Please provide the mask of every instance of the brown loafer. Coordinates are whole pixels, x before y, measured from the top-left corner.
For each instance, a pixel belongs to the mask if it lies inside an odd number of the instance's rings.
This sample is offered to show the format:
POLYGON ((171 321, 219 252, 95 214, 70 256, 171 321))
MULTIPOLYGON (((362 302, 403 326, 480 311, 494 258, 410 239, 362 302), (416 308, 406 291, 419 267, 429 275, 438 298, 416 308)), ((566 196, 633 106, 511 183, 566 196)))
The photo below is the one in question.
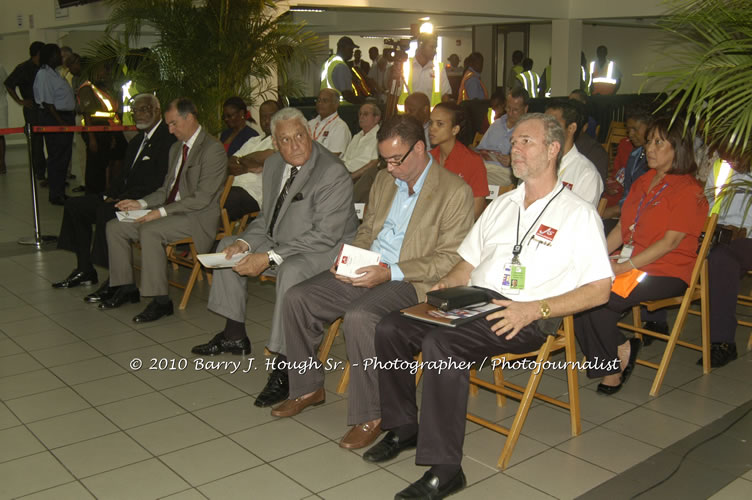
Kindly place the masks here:
POLYGON ((313 405, 313 406, 323 404, 325 401, 325 392, 324 387, 320 388, 310 396, 304 398, 300 397, 295 399, 289 399, 285 401, 271 411, 271 415, 277 417, 290 417, 298 414, 307 407, 313 405))
POLYGON ((370 422, 353 426, 340 441, 339 446, 346 449, 359 449, 370 445, 379 437, 382 432, 380 425, 380 421, 376 422, 378 423, 370 422))

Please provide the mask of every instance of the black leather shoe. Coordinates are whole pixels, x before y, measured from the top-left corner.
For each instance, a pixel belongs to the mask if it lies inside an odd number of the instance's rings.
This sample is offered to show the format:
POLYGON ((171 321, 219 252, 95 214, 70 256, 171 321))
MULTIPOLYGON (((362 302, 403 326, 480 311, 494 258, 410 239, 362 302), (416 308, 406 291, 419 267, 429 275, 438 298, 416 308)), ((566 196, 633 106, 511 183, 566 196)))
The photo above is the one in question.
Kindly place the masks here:
POLYGON ((270 375, 266 385, 256 398, 254 405, 258 407, 269 407, 288 399, 289 395, 289 380, 287 370, 274 369, 270 375))
POLYGON ((86 296, 83 300, 88 303, 99 303, 112 298, 115 293, 117 288, 109 287, 109 280, 106 280, 96 291, 86 296))
POLYGON ((384 462, 392 459, 399 455, 403 450, 417 447, 417 433, 410 438, 401 441, 393 431, 389 431, 385 437, 377 444, 364 453, 363 460, 374 463, 384 462))
POLYGON ((100 309, 110 309, 117 308, 128 302, 132 303, 136 303, 140 301, 140 295, 138 289, 127 291, 126 292, 122 286, 117 288, 112 297, 101 302, 98 307, 100 309))
POLYGON ((174 311, 172 300, 165 304, 160 304, 154 298, 148 305, 144 311, 133 318, 133 322, 139 323, 143 323, 155 321, 165 316, 172 315, 174 311))
POLYGON ((395 500, 405 500, 409 499, 414 500, 433 500, 442 499, 455 493, 466 487, 467 481, 461 467, 457 474, 443 484, 439 484, 439 478, 430 472, 426 472, 423 477, 395 495, 395 500))
POLYGON ((60 195, 62 196, 50 197, 49 202, 53 205, 63 206, 68 198, 66 195, 60 195))
MULTIPOLYGON (((662 322, 646 321, 643 326, 645 329, 668 335, 669 329, 667 322, 662 322)), ((648 335, 643 335, 642 340, 644 346, 650 346, 656 338, 648 335)))
MULTIPOLYGON (((710 362, 711 368, 719 368, 738 358, 737 348, 735 343, 712 343, 710 351, 710 362)), ((696 364, 702 366, 703 358, 701 356, 696 364)))
POLYGON ((98 283, 98 277, 96 271, 79 271, 78 269, 74 269, 66 279, 51 284, 53 288, 72 288, 81 285, 92 285, 98 283))
POLYGON ((251 353, 251 345, 248 337, 236 340, 229 340, 224 337, 224 332, 220 332, 208 343, 195 346, 191 349, 192 353, 205 356, 207 355, 211 356, 227 352, 239 355, 246 355, 251 353))
POLYGON ((630 344, 630 354, 629 359, 627 365, 624 369, 621 376, 621 384, 626 383, 630 377, 634 369, 636 362, 637 356, 642 346, 641 340, 637 338, 632 338, 629 340, 630 344))

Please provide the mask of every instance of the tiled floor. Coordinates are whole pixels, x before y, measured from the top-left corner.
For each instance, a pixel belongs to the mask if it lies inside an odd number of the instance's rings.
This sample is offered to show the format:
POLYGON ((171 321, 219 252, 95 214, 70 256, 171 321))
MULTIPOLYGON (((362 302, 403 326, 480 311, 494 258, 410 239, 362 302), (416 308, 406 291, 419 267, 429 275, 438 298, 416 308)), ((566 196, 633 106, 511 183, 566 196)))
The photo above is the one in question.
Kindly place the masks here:
MULTIPOLYGON (((206 311, 207 283, 199 283, 186 310, 152 324, 136 325, 130 319, 145 306, 144 302, 104 313, 80 300, 90 289, 52 290, 49 282, 66 276, 75 263, 72 254, 52 249, 39 251, 16 245, 17 238, 32 234, 28 180, 22 148, 11 147, 9 174, 0 177, 0 498, 197 498, 389 498, 424 472, 414 464, 414 450, 378 467, 360 460, 363 451, 349 452, 336 446, 345 428, 346 402, 334 392, 340 372, 327 375, 327 403, 291 419, 273 419, 267 410, 251 405, 266 380, 263 352, 273 303, 273 287, 251 283, 247 323, 257 369, 244 373, 220 367, 197 369, 189 348, 219 331, 224 321, 206 311), (164 369, 151 369, 154 360, 167 360, 164 369), (135 358, 144 363, 138 371, 129 366, 135 358)), ((612 397, 597 396, 594 384, 581 375, 582 435, 572 438, 567 413, 540 403, 533 407, 508 469, 502 473, 494 468, 505 437, 468 422, 464 466, 470 486, 455 498, 573 498, 650 461, 657 454, 670 447, 752 399, 752 355, 745 350, 749 329, 738 329, 739 360, 704 377, 695 362, 697 354, 677 351, 659 398, 647 395, 653 372, 640 366, 624 390, 612 397)), ((750 498, 752 483, 747 436, 741 430, 718 439, 708 454, 729 456, 715 470, 714 498, 750 498)), ((471 411, 508 425, 517 406, 513 401, 499 409, 490 393, 470 398, 471 411)), ((40 205, 43 233, 57 233, 63 209, 48 205, 44 189, 40 205)), ((541 389, 559 397, 567 394, 563 373, 545 374, 541 389)), ((690 481, 705 481, 709 473, 701 457, 689 462, 683 474, 690 481)), ((649 359, 660 355, 658 341, 644 351, 649 359)), ((697 337, 698 321, 692 317, 688 324, 689 337, 697 337)), ((340 360, 345 356, 341 338, 331 352, 340 360)), ((506 377, 524 384, 525 374, 511 371, 506 377)), ((211 361, 238 360, 231 356, 218 356, 211 361)), ((651 469, 670 471, 673 465, 651 469)))

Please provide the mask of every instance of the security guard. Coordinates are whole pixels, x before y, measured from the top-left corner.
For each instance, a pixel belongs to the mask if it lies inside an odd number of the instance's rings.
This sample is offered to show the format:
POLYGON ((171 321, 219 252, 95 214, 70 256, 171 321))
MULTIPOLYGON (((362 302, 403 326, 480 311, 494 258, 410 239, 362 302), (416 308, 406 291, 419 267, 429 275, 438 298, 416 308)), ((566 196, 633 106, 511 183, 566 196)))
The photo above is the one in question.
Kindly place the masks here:
POLYGON ((436 59, 437 37, 432 34, 421 34, 418 38, 418 46, 414 58, 408 58, 403 65, 403 89, 398 101, 398 110, 404 112, 404 103, 408 95, 418 91, 428 96, 432 107, 441 102, 444 96, 451 96, 452 91, 448 77, 442 63, 436 59))
POLYGON ((328 58, 326 62, 322 65, 320 90, 328 88, 337 90, 343 98, 350 102, 356 102, 357 93, 353 81, 353 74, 346 62, 352 58, 354 48, 359 48, 350 37, 345 36, 340 38, 337 43, 337 52, 328 58))
POLYGON ((540 84, 540 76, 532 70, 534 64, 532 59, 527 58, 522 61, 523 72, 518 75, 516 84, 521 85, 528 93, 531 98, 536 98, 538 94, 538 88, 540 84))
POLYGON ((591 95, 611 95, 615 94, 620 86, 621 80, 621 74, 614 61, 607 59, 607 48, 601 44, 596 51, 596 60, 592 61, 589 66, 589 80, 588 85, 591 95))

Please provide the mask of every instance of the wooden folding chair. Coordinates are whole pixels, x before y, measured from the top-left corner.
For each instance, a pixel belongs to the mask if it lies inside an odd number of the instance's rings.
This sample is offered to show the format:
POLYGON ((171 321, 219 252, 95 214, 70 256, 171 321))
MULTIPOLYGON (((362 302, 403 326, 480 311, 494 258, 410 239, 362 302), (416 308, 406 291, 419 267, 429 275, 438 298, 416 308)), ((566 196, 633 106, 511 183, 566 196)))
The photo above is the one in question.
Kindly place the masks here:
POLYGON ((700 246, 691 276, 689 285, 683 296, 645 302, 634 306, 632 310, 632 324, 619 322, 617 327, 635 332, 638 336, 647 335, 665 340, 667 344, 659 364, 637 358, 637 363, 658 370, 650 391, 651 396, 657 396, 664 379, 674 350, 677 344, 701 352, 703 361, 703 373, 707 375, 710 371, 710 346, 708 274, 707 257, 717 222, 717 214, 712 214, 707 220, 704 229, 705 236, 700 246), (656 332, 642 328, 640 309, 641 304, 645 306, 648 312, 679 305, 679 312, 669 335, 656 332), (687 317, 689 313, 701 316, 701 345, 679 340, 683 328, 687 317), (694 310, 690 307, 692 302, 700 300, 700 310, 694 310))
POLYGON ((627 138, 627 132, 625 123, 623 122, 612 121, 610 124, 606 143, 602 145, 607 152, 609 159, 609 165, 613 165, 617 152, 619 144, 623 138, 627 138))
POLYGON ((479 385, 496 393, 498 406, 503 406, 506 402, 506 395, 518 399, 520 402, 511 427, 507 428, 470 413, 465 416, 468 420, 507 436, 505 443, 496 466, 502 470, 507 467, 519 437, 534 398, 568 410, 570 414, 571 433, 574 437, 581 433, 581 428, 578 379, 573 316, 563 318, 563 324, 556 336, 550 335, 542 346, 536 351, 523 354, 502 354, 491 359, 510 362, 535 356, 539 370, 533 368, 526 387, 516 385, 504 380, 501 364, 494 369, 494 383, 488 382, 478 377, 475 370, 471 370, 470 379, 470 395, 477 394, 479 385), (552 354, 563 349, 565 353, 569 402, 565 402, 537 392, 543 373, 543 363, 549 360, 552 354))
POLYGON ((471 147, 474 148, 479 144, 482 139, 484 135, 484 134, 477 132, 474 137, 472 144, 471 142, 471 147))
POLYGON ((598 203, 597 208, 598 215, 602 217, 604 212, 607 207, 608 200, 605 198, 601 198, 598 203))
MULTIPOLYGON (((191 272, 188 280, 185 284, 170 280, 167 282, 171 285, 185 290, 178 308, 184 310, 190 297, 193 288, 197 279, 201 280, 201 265, 197 257, 198 254, 195 247, 195 243, 191 237, 187 237, 176 241, 171 242, 165 247, 168 261, 172 263, 174 269, 178 266, 190 268, 191 272), (188 245, 190 258, 182 256, 176 252, 177 245, 188 245)), ((234 178, 231 174, 226 181, 224 189, 219 200, 220 206, 223 210, 234 178)), ((207 272, 207 280, 211 285, 211 275, 207 272)), ((222 231, 221 227, 218 231, 222 231)))

